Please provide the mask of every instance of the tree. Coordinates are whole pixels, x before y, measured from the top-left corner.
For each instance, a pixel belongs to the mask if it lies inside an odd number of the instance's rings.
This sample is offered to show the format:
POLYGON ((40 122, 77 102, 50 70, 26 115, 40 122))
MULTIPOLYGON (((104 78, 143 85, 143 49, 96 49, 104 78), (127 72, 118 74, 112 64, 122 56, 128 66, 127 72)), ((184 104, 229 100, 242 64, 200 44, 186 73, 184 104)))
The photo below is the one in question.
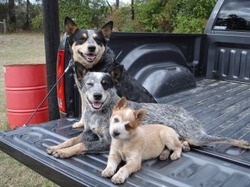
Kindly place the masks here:
POLYGON ((16 19, 15 8, 15 4, 14 0, 9 0, 8 7, 9 22, 10 26, 12 29, 12 30, 16 30, 16 19))
POLYGON ((26 21, 23 28, 25 29, 23 30, 30 30, 30 21, 31 23, 30 18, 30 1, 28 0, 26 2, 26 21))
POLYGON ((162 28, 162 21, 160 18, 168 19, 166 18, 168 17, 164 15, 160 15, 164 12, 165 6, 167 3, 167 1, 149 0, 145 1, 137 0, 135 1, 136 17, 135 15, 138 25, 138 29, 140 29, 140 31, 155 32, 164 32, 166 31, 165 28, 162 28))
POLYGON ((116 0, 116 9, 120 8, 119 7, 120 1, 118 0, 116 0))
POLYGON ((203 32, 206 24, 206 20, 207 20, 217 0, 160 0, 162 1, 156 0, 136 0, 136 19, 138 24, 137 28, 141 31, 158 32, 169 32, 192 33, 199 33, 203 32))
POLYGON ((178 0, 179 2, 179 10, 176 15, 174 25, 174 32, 181 33, 202 33, 204 30, 206 25, 207 19, 208 19, 213 8, 217 0, 178 0))
POLYGON ((59 12, 61 23, 64 19, 67 15, 68 16, 74 19, 77 23, 79 27, 86 28, 93 28, 100 27, 103 23, 107 21, 106 18, 107 13, 109 9, 106 0, 70 0, 72 1, 64 0, 59 0, 59 12))
POLYGON ((8 8, 7 3, 1 0, 0 1, 0 21, 2 21, 2 20, 7 18, 8 14, 8 8))

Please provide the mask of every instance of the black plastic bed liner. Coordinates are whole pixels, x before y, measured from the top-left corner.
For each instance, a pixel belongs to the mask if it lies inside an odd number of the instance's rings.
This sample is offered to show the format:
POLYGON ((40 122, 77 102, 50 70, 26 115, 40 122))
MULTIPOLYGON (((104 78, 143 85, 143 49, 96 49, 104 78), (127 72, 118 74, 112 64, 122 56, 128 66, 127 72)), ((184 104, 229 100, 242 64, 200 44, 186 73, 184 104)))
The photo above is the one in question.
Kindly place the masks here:
MULTIPOLYGON (((89 154, 77 156, 67 159, 58 159, 45 153, 48 146, 57 144, 65 140, 80 133, 80 130, 72 129, 71 125, 75 122, 75 119, 62 119, 28 127, 24 127, 8 132, 1 132, 0 137, 0 149, 37 172, 58 184, 62 186, 113 186, 109 179, 101 177, 101 171, 105 168, 107 159, 107 154, 89 154)), ((226 145, 218 145, 218 146, 199 148, 194 148, 189 152, 183 153, 183 156, 178 161, 160 161, 156 159, 145 161, 141 170, 130 177, 123 186, 176 186, 180 187, 189 186, 237 186, 241 187, 246 186, 250 186, 250 151, 245 150, 226 145)), ((197 88, 166 97, 159 100, 161 102, 177 105, 183 107, 189 111, 202 122, 209 133, 236 138, 241 138, 250 141, 250 85, 246 84, 211 80, 203 80, 198 81, 197 88)))

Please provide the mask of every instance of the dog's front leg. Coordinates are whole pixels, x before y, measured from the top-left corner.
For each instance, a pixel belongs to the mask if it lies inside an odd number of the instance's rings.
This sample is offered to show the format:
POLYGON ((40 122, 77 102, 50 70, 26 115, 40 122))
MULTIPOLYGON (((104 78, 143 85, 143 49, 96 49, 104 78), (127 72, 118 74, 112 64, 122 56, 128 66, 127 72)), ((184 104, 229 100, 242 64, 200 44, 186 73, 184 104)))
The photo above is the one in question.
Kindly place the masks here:
POLYGON ((125 182, 124 181, 128 178, 130 174, 139 170, 140 170, 141 166, 141 157, 135 157, 135 158, 128 160, 126 164, 118 170, 118 171, 111 179, 112 182, 116 184, 120 184, 125 182))
POLYGON ((56 150, 58 151, 53 152, 53 156, 59 158, 68 158, 72 156, 78 155, 86 151, 87 151, 87 150, 84 144, 83 143, 79 143, 77 144, 67 148, 56 150))
POLYGON ((63 149, 76 145, 80 143, 82 139, 82 132, 79 136, 72 138, 69 139, 58 145, 49 147, 47 149, 47 153, 50 154, 55 155, 53 154, 59 150, 63 149))
POLYGON ((82 112, 82 113, 80 121, 76 122, 71 126, 74 128, 80 128, 84 127, 84 120, 83 116, 85 115, 83 115, 85 108, 84 110, 83 99, 83 95, 82 95, 83 93, 81 91, 81 86, 79 85, 80 83, 78 82, 76 77, 75 76, 76 84, 76 85, 78 89, 81 100, 81 104, 82 108, 81 106, 82 112))
POLYGON ((82 107, 80 108, 82 108, 82 112, 81 116, 80 121, 76 122, 72 125, 72 128, 84 128, 85 127, 86 128, 84 124, 84 110, 85 110, 83 105, 82 103, 82 107))
POLYGON ((84 127, 84 119, 82 114, 80 121, 76 122, 71 126, 74 128, 80 128, 84 127))
POLYGON ((121 161, 121 159, 120 155, 111 148, 109 155, 107 164, 106 168, 102 171, 102 176, 105 177, 109 177, 113 176, 118 166, 121 161))
POLYGON ((159 156, 160 161, 161 160, 165 160, 168 159, 168 158, 170 154, 170 150, 169 152, 168 148, 165 148, 159 156))

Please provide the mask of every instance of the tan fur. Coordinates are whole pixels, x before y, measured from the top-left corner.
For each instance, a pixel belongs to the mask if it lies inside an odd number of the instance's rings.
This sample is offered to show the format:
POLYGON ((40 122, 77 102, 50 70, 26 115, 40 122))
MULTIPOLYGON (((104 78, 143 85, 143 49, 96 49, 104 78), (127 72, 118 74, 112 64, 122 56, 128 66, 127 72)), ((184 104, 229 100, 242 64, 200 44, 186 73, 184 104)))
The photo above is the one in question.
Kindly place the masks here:
POLYGON ((87 150, 85 146, 82 142, 82 134, 79 135, 79 136, 69 139, 62 143, 56 146, 52 146, 47 149, 47 152, 58 158, 68 158, 75 155, 78 155, 87 150))
POLYGON ((74 61, 76 61, 82 64, 85 68, 90 69, 94 67, 100 60, 101 59, 103 54, 105 50, 105 47, 103 46, 96 46, 96 49, 94 53, 96 56, 95 60, 91 63, 89 64, 85 62, 85 59, 78 53, 81 52, 83 54, 89 53, 88 52, 87 48, 90 44, 87 42, 85 42, 85 43, 81 45, 76 45, 74 42, 72 46, 73 56, 74 61))
POLYGON ((167 159, 171 151, 174 151, 170 156, 171 160, 175 160, 181 157, 182 149, 189 150, 189 146, 186 142, 182 144, 179 139, 179 135, 171 128, 163 125, 157 124, 140 125, 145 116, 147 112, 145 109, 135 110, 130 109, 127 105, 126 100, 121 99, 114 107, 110 122, 110 134, 112 138, 110 151, 108 159, 107 167, 102 171, 102 176, 107 177, 113 176, 111 179, 113 183, 118 184, 123 183, 128 176, 132 173, 140 170, 142 161, 160 156, 161 160, 167 159), (119 171, 115 174, 117 167, 122 160, 126 161, 126 164, 118 170, 119 171))

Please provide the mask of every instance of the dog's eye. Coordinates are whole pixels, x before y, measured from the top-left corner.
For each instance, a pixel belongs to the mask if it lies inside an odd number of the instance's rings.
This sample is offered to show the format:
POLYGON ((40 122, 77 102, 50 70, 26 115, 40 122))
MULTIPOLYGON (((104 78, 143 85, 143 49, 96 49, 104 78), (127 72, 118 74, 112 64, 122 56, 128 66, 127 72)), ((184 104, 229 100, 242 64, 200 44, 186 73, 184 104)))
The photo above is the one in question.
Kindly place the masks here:
POLYGON ((102 80, 101 83, 104 89, 105 90, 106 90, 111 87, 109 83, 110 82, 105 81, 107 80, 102 80))
POLYGON ((104 90, 106 90, 113 87, 113 83, 111 77, 107 75, 106 77, 105 75, 101 81, 102 87, 103 85, 104 90))
POLYGON ((94 38, 94 39, 98 45, 102 45, 102 42, 100 38, 98 37, 94 38))
POLYGON ((89 86, 93 86, 94 84, 91 82, 90 82, 85 83, 89 86))
POLYGON ((80 39, 75 42, 77 46, 78 45, 81 45, 87 40, 85 39, 80 39))
POLYGON ((126 125, 125 123, 125 130, 129 131, 131 127, 130 126, 128 122, 126 125))
POLYGON ((102 41, 100 37, 98 35, 94 35, 93 38, 96 42, 98 45, 102 45, 102 41))
POLYGON ((114 118, 114 123, 118 123, 119 121, 119 119, 118 118, 114 118))

